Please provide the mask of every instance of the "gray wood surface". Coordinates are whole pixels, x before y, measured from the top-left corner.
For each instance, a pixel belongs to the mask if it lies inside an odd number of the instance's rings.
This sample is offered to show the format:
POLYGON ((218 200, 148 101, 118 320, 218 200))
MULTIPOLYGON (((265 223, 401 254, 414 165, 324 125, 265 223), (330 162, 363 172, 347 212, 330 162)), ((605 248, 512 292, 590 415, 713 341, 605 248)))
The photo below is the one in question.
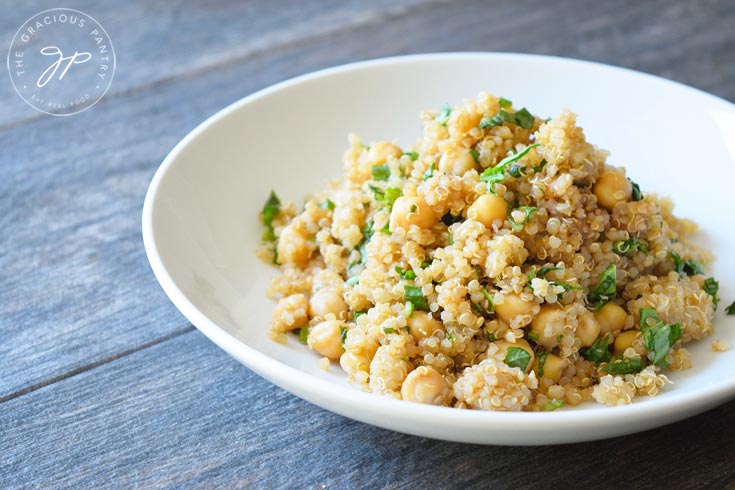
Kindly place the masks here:
MULTIPOLYGON (((268 384, 215 348, 179 315, 157 285, 145 259, 139 228, 144 191, 159 162, 179 139, 214 111, 264 86, 314 69, 357 60, 404 53, 459 50, 532 52, 595 60, 658 74, 735 101, 735 3, 731 1, 681 2, 660 1, 560 2, 400 1, 218 2, 100 2, 81 0, 70 6, 87 12, 104 25, 115 44, 118 66, 111 90, 93 109, 68 118, 42 116, 19 100, 6 77, 0 77, 0 349, 0 487, 118 488, 128 486, 382 487, 456 486, 513 488, 626 485, 641 488, 735 488, 734 402, 672 427, 598 443, 554 448, 487 448, 437 442, 376 429, 320 410, 268 384)), ((6 46, 21 23, 36 12, 58 6, 47 1, 13 2, 0 2, 0 47, 6 46)))

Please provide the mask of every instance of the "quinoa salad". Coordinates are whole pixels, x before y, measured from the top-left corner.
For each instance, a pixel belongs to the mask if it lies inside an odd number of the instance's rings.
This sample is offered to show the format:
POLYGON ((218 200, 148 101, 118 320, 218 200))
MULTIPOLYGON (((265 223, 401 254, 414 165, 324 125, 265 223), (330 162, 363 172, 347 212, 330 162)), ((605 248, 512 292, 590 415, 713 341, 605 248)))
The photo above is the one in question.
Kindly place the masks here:
MULTIPOLYGON (((609 153, 588 142, 573 113, 565 109, 555 118, 543 119, 501 97, 484 93, 457 106, 422 112, 423 135, 412 148, 402 148, 391 142, 365 142, 350 134, 341 177, 328 183, 325 189, 308 196, 302 210, 271 193, 261 213, 264 230, 258 256, 281 270, 266 292, 276 303, 268 333, 275 342, 300 342, 319 355, 314 358, 324 369, 337 362, 352 384, 362 390, 414 402, 469 409, 520 411, 550 411, 588 401, 613 406, 631 403, 637 396, 655 396, 671 382, 664 372, 692 367, 685 344, 711 334, 719 282, 704 273, 711 254, 693 244, 696 223, 673 216, 673 201, 640 189, 623 168, 605 163, 609 153)), ((713 341, 713 351, 730 347, 713 341)))

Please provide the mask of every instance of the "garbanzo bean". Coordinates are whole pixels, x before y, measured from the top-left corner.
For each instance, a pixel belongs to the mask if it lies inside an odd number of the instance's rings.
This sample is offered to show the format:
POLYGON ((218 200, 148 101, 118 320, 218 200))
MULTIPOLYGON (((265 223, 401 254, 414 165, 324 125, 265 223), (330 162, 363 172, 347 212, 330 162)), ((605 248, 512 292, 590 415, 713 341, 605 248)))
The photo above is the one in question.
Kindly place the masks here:
POLYGON ((425 366, 420 366, 408 374, 401 387, 401 395, 403 400, 427 404, 442 405, 448 394, 449 390, 448 384, 442 375, 431 367, 425 366))
POLYGON ((549 351, 560 344, 557 337, 562 334, 565 323, 565 313, 562 308, 550 305, 543 305, 538 314, 531 323, 531 331, 535 333, 538 337, 536 342, 544 347, 549 351))
POLYGON ((461 176, 471 169, 475 168, 476 163, 474 158, 468 149, 462 148, 453 153, 444 153, 439 162, 439 169, 443 172, 454 175, 461 176))
MULTIPOLYGON (((547 353, 544 363, 543 376, 555 382, 559 381, 569 361, 551 353, 547 353)), ((540 362, 538 357, 534 362, 533 369, 540 378, 540 362)))
POLYGON ((626 349, 632 346, 640 331, 634 330, 629 330, 621 333, 616 337, 614 344, 614 355, 622 356, 626 349))
POLYGON ((507 217, 508 204, 502 197, 487 193, 479 196, 468 209, 467 216, 483 224, 487 229, 491 228, 493 223, 496 219, 503 221, 507 217))
POLYGON ((440 331, 445 332, 443 323, 433 318, 432 313, 415 311, 408 320, 407 323, 410 333, 417 342, 422 339, 432 336, 435 332, 440 331))
POLYGON ((609 210, 613 209, 617 203, 629 200, 632 192, 632 186, 625 176, 613 171, 605 171, 598 179, 592 189, 597 198, 599 205, 609 210))
POLYGON ((527 321, 518 324, 523 327, 532 321, 532 317, 539 313, 540 309, 540 305, 535 301, 522 299, 518 294, 505 294, 503 303, 495 304, 495 311, 498 317, 506 323, 510 324, 512 320, 516 319, 519 316, 524 316, 529 315, 527 321))
POLYGON ((600 334, 604 335, 621 329, 625 326, 627 315, 626 311, 620 306, 612 302, 608 302, 599 310, 594 313, 595 318, 598 322, 600 326, 600 334))
POLYGON ((306 298, 303 294, 294 294, 283 298, 278 302, 273 312, 273 322, 281 326, 283 330, 290 331, 303 326, 308 322, 308 302, 306 298))
POLYGON ((590 311, 586 310, 578 317, 578 325, 576 331, 576 336, 580 339, 582 347, 590 347, 599 336, 600 332, 600 325, 593 314, 590 311))
POLYGON ((522 339, 517 339, 515 343, 510 342, 506 341, 496 341, 495 343, 499 348, 502 354, 503 360, 507 354, 509 347, 516 347, 521 348, 525 350, 529 353, 531 357, 524 372, 529 372, 532 368, 535 357, 534 351, 526 340, 522 339))
POLYGON ((390 223, 389 227, 392 232, 398 227, 408 229, 411 225, 415 225, 421 228, 429 228, 438 220, 434 211, 421 196, 402 196, 395 200, 390 217, 390 223))
POLYGON ((401 156, 402 152, 400 148, 392 143, 384 142, 378 142, 370 145, 370 149, 368 151, 368 155, 375 165, 382 164, 391 156, 397 158, 401 156))
POLYGON ((277 244, 278 261, 282 264, 287 262, 302 266, 306 265, 311 255, 311 250, 307 238, 292 226, 288 225, 282 231, 277 244))
POLYGON ((339 319, 347 310, 347 306, 340 293, 336 290, 326 288, 328 289, 322 289, 312 296, 309 302, 309 312, 311 317, 324 317, 328 314, 333 314, 339 319))
POLYGON ((345 325, 340 320, 327 320, 311 327, 308 333, 307 342, 308 346, 322 355, 332 360, 339 359, 343 352, 341 341, 341 330, 345 325))

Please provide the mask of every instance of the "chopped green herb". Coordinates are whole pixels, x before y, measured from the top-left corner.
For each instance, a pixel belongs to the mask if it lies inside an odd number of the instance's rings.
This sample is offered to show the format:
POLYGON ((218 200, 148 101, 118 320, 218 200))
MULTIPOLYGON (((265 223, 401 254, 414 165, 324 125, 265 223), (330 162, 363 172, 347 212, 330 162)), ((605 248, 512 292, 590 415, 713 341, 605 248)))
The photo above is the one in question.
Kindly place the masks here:
POLYGON ((354 316, 354 321, 355 321, 361 316, 365 314, 367 314, 367 310, 358 310, 360 311, 355 311, 354 316))
POLYGON ((454 223, 463 221, 463 217, 460 215, 456 215, 458 216, 453 215, 449 212, 448 212, 441 218, 442 224, 443 222, 446 226, 450 226, 454 223))
POLYGON ((528 340, 535 342, 537 342, 539 338, 538 334, 534 332, 529 332, 526 337, 528 338, 528 340))
POLYGON ((525 108, 520 109, 522 110, 517 111, 514 115, 515 123, 525 129, 531 129, 535 121, 534 116, 525 108))
POLYGON ((435 168, 436 163, 432 163, 425 173, 423 175, 422 180, 425 181, 431 178, 433 175, 435 168))
POLYGON ((452 233, 448 233, 448 243, 449 245, 453 245, 454 243, 453 235, 452 233))
POLYGON ((436 120, 440 125, 445 126, 450 116, 452 109, 448 104, 445 104, 437 116, 436 120))
POLYGON ((379 231, 385 234, 391 234, 389 226, 389 222, 387 222, 379 231))
POLYGON ((616 264, 611 264, 601 275, 596 286, 590 289, 588 296, 589 301, 594 304, 596 310, 601 308, 605 304, 611 300, 616 296, 617 287, 616 278, 616 264))
POLYGON ((471 302, 470 304, 471 308, 472 311, 476 314, 483 317, 487 317, 489 315, 487 311, 481 306, 475 302, 471 302))
POLYGON ((479 152, 475 149, 470 149, 469 152, 471 156, 472 156, 476 163, 479 163, 479 159, 480 157, 479 152))
POLYGON ((693 259, 683 259, 680 255, 673 251, 669 251, 670 255, 673 259, 676 272, 681 274, 683 273, 689 276, 699 274, 703 274, 703 267, 697 260, 693 259))
POLYGON ((414 308, 423 311, 429 311, 429 305, 427 300, 423 295, 422 288, 418 286, 404 285, 404 295, 405 301, 413 303, 414 308))
POLYGON ((602 368, 602 371, 612 375, 633 374, 640 372, 643 368, 643 363, 640 358, 634 357, 635 358, 624 359, 620 359, 607 365, 602 368))
POLYGON ((359 283, 359 276, 357 275, 350 277, 345 281, 345 284, 352 286, 353 286, 359 283))
MULTIPOLYGON (((552 271, 558 270, 562 270, 562 267, 549 266, 545 266, 538 270, 538 272, 534 269, 529 272, 527 286, 532 288, 532 280, 536 278, 545 278, 546 274, 552 271)), ((559 281, 547 280, 551 286, 561 286, 567 292, 571 290, 582 290, 581 286, 577 285, 573 285, 565 282, 559 281)))
POLYGON ((348 329, 345 327, 340 327, 340 331, 341 335, 340 334, 341 344, 344 351, 344 345, 347 335, 348 329))
POLYGON ((452 341, 454 340, 455 336, 455 335, 451 333, 447 333, 445 336, 445 339, 451 342, 452 341))
POLYGON ((383 189, 370 183, 368 187, 373 191, 376 200, 384 206, 391 207, 397 198, 402 196, 402 192, 400 188, 394 187, 387 187, 383 189))
POLYGON ((564 406, 564 404, 565 404, 563 400, 556 399, 552 399, 552 400, 545 404, 541 409, 541 411, 545 412, 552 411, 556 410, 564 406))
POLYGON ((719 299, 718 295, 719 285, 718 281, 715 280, 713 276, 704 280, 703 288, 706 293, 711 296, 714 310, 717 310, 719 299))
POLYGON ((627 240, 623 240, 614 242, 612 249, 614 253, 623 256, 634 254, 636 251, 647 252, 649 251, 649 246, 645 241, 641 241, 636 235, 627 240))
POLYGON ((373 179, 377 181, 386 181, 390 178, 391 174, 389 165, 386 162, 385 164, 374 166, 371 171, 373 179))
POLYGON ((544 373, 545 363, 547 359, 549 352, 545 350, 540 350, 538 353, 539 364, 538 369, 538 374, 539 378, 540 378, 544 377, 544 373))
POLYGON ((273 250, 272 264, 277 265, 279 265, 278 258, 278 252, 277 248, 274 247, 273 250))
POLYGON ((728 315, 735 315, 735 301, 729 305, 729 306, 725 308, 725 313, 728 315))
POLYGON ((497 339, 494 333, 492 332, 486 332, 486 336, 489 341, 496 341, 497 339))
POLYGON ((506 167, 522 158, 534 148, 539 146, 538 142, 528 146, 521 151, 517 153, 510 155, 499 162, 496 166, 485 169, 482 173, 480 177, 481 180, 486 182, 488 186, 488 191, 495 194, 493 187, 494 183, 499 182, 503 180, 506 167))
POLYGON ((526 129, 531 129, 536 118, 525 108, 523 108, 514 113, 509 113, 503 109, 502 109, 495 115, 491 117, 483 117, 479 124, 479 129, 486 129, 501 125, 504 123, 512 123, 526 129))
POLYGON ((489 306, 487 310, 491 313, 493 313, 495 309, 495 305, 493 299, 493 298, 490 294, 485 288, 481 288, 481 291, 483 295, 488 302, 489 306))
POLYGON ((266 242, 272 242, 277 241, 272 223, 275 218, 280 212, 281 202, 273 190, 271 192, 261 212, 263 223, 265 229, 262 235, 262 240, 266 242))
POLYGON ((413 303, 409 301, 408 300, 405 304, 404 311, 404 315, 406 318, 410 318, 415 310, 415 307, 413 303))
POLYGON ((319 208, 322 209, 334 210, 335 208, 335 203, 328 199, 327 200, 327 201, 318 205, 319 208))
POLYGON ((415 272, 411 269, 404 269, 398 266, 397 265, 394 269, 399 275, 400 278, 404 280, 413 280, 417 277, 416 276, 415 272))
POLYGON ((518 347, 509 347, 505 356, 504 361, 508 366, 520 368, 521 370, 525 371, 531 359, 531 354, 525 349, 518 347))
POLYGON ((516 222, 512 216, 512 210, 508 210, 507 218, 510 223, 512 227, 513 231, 520 231, 538 209, 537 207, 523 206, 519 206, 517 209, 524 212, 525 216, 521 222, 516 222))
POLYGON ((641 201, 644 197, 640 190, 640 189, 639 185, 630 179, 627 179, 630 181, 632 188, 632 194, 631 196, 633 201, 641 201))
POLYGON ((299 340, 301 344, 307 345, 308 333, 309 329, 308 326, 304 326, 300 328, 299 333, 299 340))
POLYGON ((542 159, 540 163, 537 165, 533 167, 534 172, 537 173, 541 172, 546 165, 547 165, 547 161, 546 159, 542 159))
POLYGON ((411 204, 409 212, 412 213, 416 213, 418 209, 416 204, 411 204))
POLYGON ((502 108, 508 108, 508 107, 512 106, 512 102, 509 100, 502 97, 499 100, 499 106, 502 108))
POLYGON ((386 334, 390 334, 395 333, 395 329, 388 327, 382 328, 386 334))
POLYGON ((521 177, 521 176, 525 175, 525 167, 524 167, 517 163, 514 163, 508 168, 508 172, 512 177, 517 178, 521 177))
POLYGON ((655 309, 649 308, 642 308, 640 311, 640 327, 643 334, 644 345, 648 353, 648 357, 654 365, 664 368, 668 366, 666 359, 669 351, 681 337, 681 327, 680 323, 669 325, 664 324, 658 317, 655 309))
POLYGON ((402 153, 402 156, 409 156, 413 162, 417 160, 419 156, 417 152, 411 151, 410 152, 406 152, 402 153))
POLYGON ((410 360, 408 356, 402 356, 402 360, 406 362, 409 362, 410 360))
POLYGON ((422 262, 421 267, 423 269, 424 269, 430 266, 432 261, 426 260, 422 262))
POLYGON ((597 364, 610 361, 611 355, 609 351, 609 346, 610 338, 608 333, 604 336, 595 340, 590 347, 581 350, 581 353, 584 358, 597 364))

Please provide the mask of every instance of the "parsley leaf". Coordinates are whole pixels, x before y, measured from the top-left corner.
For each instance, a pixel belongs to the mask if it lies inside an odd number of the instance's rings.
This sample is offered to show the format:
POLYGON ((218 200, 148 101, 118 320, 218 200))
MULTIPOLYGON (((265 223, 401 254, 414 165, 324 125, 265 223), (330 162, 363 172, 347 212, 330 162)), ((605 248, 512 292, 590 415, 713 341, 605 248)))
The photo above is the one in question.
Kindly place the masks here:
POLYGON ((309 330, 308 326, 304 326, 300 328, 299 333, 299 340, 301 344, 307 345, 308 334, 308 330, 309 330))
POLYGON ((582 356, 586 359, 593 362, 598 365, 603 362, 607 362, 611 359, 611 354, 609 351, 609 347, 610 337, 608 333, 604 336, 595 340, 590 347, 581 350, 582 356))
POLYGON ((545 363, 547 359, 549 352, 545 350, 542 350, 538 352, 539 365, 538 366, 538 374, 539 378, 540 378, 544 377, 544 373, 545 363))
POLYGON ((262 217, 265 228, 262 235, 262 240, 266 242, 272 242, 277 241, 272 223, 275 218, 280 212, 281 202, 273 190, 272 190, 261 212, 262 217))
POLYGON ((386 334, 390 334, 395 333, 395 329, 388 327, 382 328, 386 334))
POLYGON ((719 298, 717 294, 719 289, 719 283, 713 277, 709 277, 704 281, 703 288, 706 293, 711 296, 714 310, 716 310, 719 302, 719 298))
POLYGON ((535 120, 534 116, 525 108, 523 108, 514 113, 509 113, 503 109, 502 109, 495 115, 491 117, 483 117, 479 124, 479 129, 486 129, 501 125, 506 122, 514 124, 526 129, 532 128, 535 120))
POLYGON ((414 151, 409 151, 411 152, 404 152, 403 151, 402 156, 408 156, 410 157, 412 161, 416 161, 418 158, 419 157, 418 153, 414 151))
POLYGON ((386 162, 385 164, 374 166, 371 171, 373 179, 376 181, 386 181, 391 177, 391 172, 388 164, 386 162))
POLYGON ((470 149, 469 152, 471 156, 472 156, 476 163, 479 163, 479 156, 480 158, 479 152, 475 149, 470 149))
POLYGON ((508 366, 513 367, 517 367, 524 371, 527 367, 531 359, 531 354, 527 350, 520 347, 509 347, 505 357, 504 361, 508 366))
POLYGON ((537 207, 524 206, 520 206, 516 209, 523 211, 525 215, 524 219, 520 222, 516 222, 512 216, 512 210, 508 211, 507 218, 510 223, 512 227, 513 231, 517 232, 523 229, 524 226, 538 209, 537 207))
POLYGON ((640 189, 639 185, 630 179, 627 179, 630 181, 632 188, 632 194, 631 196, 633 201, 639 201, 643 199, 644 197, 640 190, 640 189))
POLYGON ((678 273, 682 274, 683 273, 689 276, 699 274, 703 274, 703 267, 697 260, 693 259, 683 259, 680 255, 673 251, 669 251, 670 255, 674 262, 675 269, 678 273))
POLYGON ((655 309, 649 308, 642 308, 640 311, 640 327, 643 334, 644 345, 648 352, 648 356, 654 365, 664 368, 668 366, 666 359, 669 351, 673 346, 681 337, 681 324, 666 325, 658 317, 655 309))
POLYGON ((412 303, 415 309, 423 311, 429 311, 429 305, 427 300, 423 295, 422 288, 418 286, 404 285, 404 295, 405 301, 412 303))
POLYGON ((649 251, 649 246, 645 241, 641 241, 636 235, 627 240, 623 240, 614 242, 612 249, 614 253, 623 256, 634 254, 636 251, 647 252, 649 251))
POLYGON ((448 104, 445 104, 439 113, 436 118, 437 121, 440 125, 445 126, 450 116, 452 109, 448 104))
POLYGON ((346 327, 340 327, 340 333, 341 333, 340 337, 342 349, 344 350, 344 345, 346 338, 348 330, 346 327))
POLYGON ((482 173, 480 177, 481 180, 487 182, 489 192, 494 193, 493 186, 494 183, 499 182, 503 180, 506 167, 511 164, 519 160, 527 154, 534 148, 539 146, 538 142, 528 146, 521 151, 517 153, 510 155, 497 164, 496 166, 485 169, 482 173))
POLYGON ((373 191, 375 199, 384 206, 391 207, 397 198, 402 196, 402 192, 400 188, 394 187, 387 187, 383 189, 375 185, 369 184, 369 188, 373 191))
POLYGON ((725 308, 725 311, 727 315, 735 315, 735 301, 733 301, 733 303, 729 305, 729 306, 725 308))
POLYGON ((635 358, 621 359, 606 365, 601 369, 606 373, 614 375, 629 374, 634 374, 640 372, 643 368, 643 363, 640 358, 634 357, 635 358))
POLYGON ((413 280, 417 277, 416 276, 415 272, 411 269, 404 269, 396 265, 395 270, 399 275, 400 278, 404 280, 413 280))
POLYGON ((564 404, 565 404, 563 400, 556 399, 552 399, 552 400, 545 404, 541 409, 541 411, 545 412, 552 411, 556 410, 564 406, 564 404))
POLYGON ((422 180, 425 181, 433 177, 436 163, 432 163, 425 173, 423 175, 422 180))
POLYGON ((600 308, 615 297, 617 292, 616 279, 616 264, 611 264, 601 275, 596 286, 591 289, 588 296, 589 301, 594 304, 596 310, 600 308))

